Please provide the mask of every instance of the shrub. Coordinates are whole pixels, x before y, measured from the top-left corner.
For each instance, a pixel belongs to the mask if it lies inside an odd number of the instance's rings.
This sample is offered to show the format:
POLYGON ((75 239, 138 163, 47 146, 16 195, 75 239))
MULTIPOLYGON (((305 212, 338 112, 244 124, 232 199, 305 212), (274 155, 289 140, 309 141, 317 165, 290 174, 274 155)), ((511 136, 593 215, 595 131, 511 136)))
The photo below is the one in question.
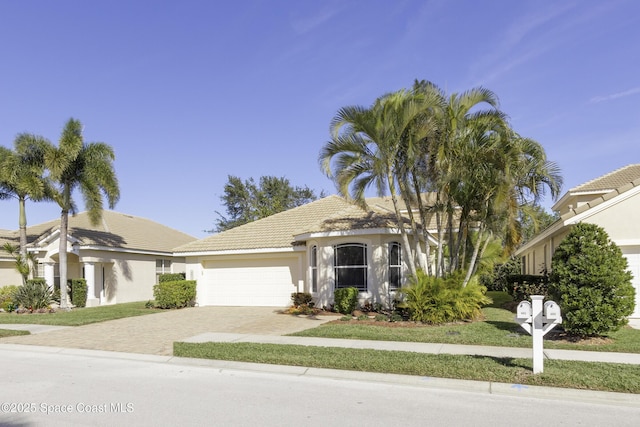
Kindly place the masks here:
POLYGON ((28 280, 24 285, 19 287, 15 295, 15 305, 31 311, 47 308, 53 300, 53 292, 42 278, 28 280))
POLYGON ((70 294, 71 298, 71 303, 77 307, 85 307, 87 299, 87 285, 85 279, 80 278, 78 279, 69 279, 68 284, 71 290, 70 294))
POLYGON ((177 281, 171 281, 161 282, 155 285, 153 289, 155 302, 157 307, 166 309, 173 308, 181 308, 195 305, 196 291, 196 281, 190 280, 181 280, 177 281))
POLYGON ((5 311, 10 312, 14 311, 15 307, 15 295, 19 287, 15 285, 8 285, 0 288, 0 308, 4 309, 5 311))
POLYGON ((291 294, 291 298, 294 306, 296 307, 300 306, 305 305, 309 306, 312 302, 312 296, 310 293, 302 292, 296 292, 291 294))
POLYGON ((513 298, 513 300, 518 302, 524 300, 529 300, 531 295, 539 295, 548 296, 548 277, 545 275, 531 275, 515 274, 507 277, 506 280, 508 284, 507 286, 508 292, 513 298))
POLYGON ((569 333, 583 337, 600 335, 617 330, 628 322, 626 318, 633 312, 635 304, 635 290, 631 284, 632 276, 627 269, 628 264, 620 249, 612 242, 604 229, 593 224, 579 223, 574 227, 557 248, 552 258, 552 272, 550 277, 549 292, 559 305, 562 311, 564 329, 569 333))
POLYGON ((521 273, 521 267, 520 260, 514 257, 513 257, 503 263, 494 265, 492 271, 481 274, 479 281, 481 285, 485 286, 489 291, 496 291, 509 292, 511 283, 509 277, 521 273))
POLYGON ((438 324, 460 320, 474 319, 481 315, 481 305, 491 303, 491 299, 485 296, 486 288, 477 284, 476 280, 471 281, 466 287, 462 287, 462 279, 457 276, 452 276, 446 279, 429 276, 424 271, 419 271, 416 277, 410 281, 410 286, 401 289, 401 293, 405 296, 404 301, 397 305, 403 307, 409 311, 410 319, 419 322, 431 324, 438 324))
POLYGON ((158 279, 159 283, 167 282, 182 281, 186 280, 186 274, 184 273, 164 273, 166 274, 161 274, 158 279))
POLYGON ((356 307, 358 302, 358 296, 359 292, 358 289, 351 287, 346 288, 341 288, 335 289, 334 294, 334 301, 335 299, 334 307, 339 313, 344 314, 351 314, 356 307))

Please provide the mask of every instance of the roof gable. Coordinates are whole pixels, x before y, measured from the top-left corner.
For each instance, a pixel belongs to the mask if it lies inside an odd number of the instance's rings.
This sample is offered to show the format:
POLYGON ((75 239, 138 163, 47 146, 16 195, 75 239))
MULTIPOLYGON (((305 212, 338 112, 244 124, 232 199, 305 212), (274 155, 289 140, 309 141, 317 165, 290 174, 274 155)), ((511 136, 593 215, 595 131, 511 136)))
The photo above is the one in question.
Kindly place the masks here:
POLYGON ((619 188, 640 178, 640 164, 631 164, 611 172, 575 187, 569 191, 572 193, 589 192, 608 192, 619 188))
POLYGON ((622 192, 628 190, 630 184, 640 183, 640 164, 630 164, 579 185, 569 190, 556 202, 552 208, 554 211, 564 215, 574 209, 579 208, 613 191, 622 192))
MULTIPOLYGON (((91 224, 87 211, 69 217, 69 236, 78 241, 81 246, 107 247, 116 249, 170 252, 176 246, 196 240, 194 237, 150 220, 109 210, 102 210, 102 220, 96 225, 91 224)), ((47 238, 59 230, 59 219, 27 227, 28 242, 32 245, 47 238)), ((13 231, 6 238, 18 243, 18 231, 13 231)))

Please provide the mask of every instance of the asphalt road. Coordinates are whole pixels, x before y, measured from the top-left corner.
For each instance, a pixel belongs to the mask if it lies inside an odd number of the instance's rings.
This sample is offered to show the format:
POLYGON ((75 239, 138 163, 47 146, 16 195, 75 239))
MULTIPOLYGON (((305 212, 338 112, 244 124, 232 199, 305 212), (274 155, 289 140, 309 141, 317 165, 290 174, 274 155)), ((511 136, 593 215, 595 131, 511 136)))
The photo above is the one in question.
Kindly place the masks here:
POLYGON ((346 378, 340 371, 321 377, 264 372, 231 368, 222 368, 184 359, 157 356, 131 355, 81 350, 58 352, 52 350, 26 351, 24 346, 0 347, 0 360, 3 366, 0 390, 0 426, 19 426, 129 425, 138 426, 181 425, 268 426, 443 426, 602 426, 638 426, 640 419, 640 408, 626 405, 612 405, 589 402, 555 400, 430 387, 426 378, 424 387, 391 382, 364 381, 346 378))

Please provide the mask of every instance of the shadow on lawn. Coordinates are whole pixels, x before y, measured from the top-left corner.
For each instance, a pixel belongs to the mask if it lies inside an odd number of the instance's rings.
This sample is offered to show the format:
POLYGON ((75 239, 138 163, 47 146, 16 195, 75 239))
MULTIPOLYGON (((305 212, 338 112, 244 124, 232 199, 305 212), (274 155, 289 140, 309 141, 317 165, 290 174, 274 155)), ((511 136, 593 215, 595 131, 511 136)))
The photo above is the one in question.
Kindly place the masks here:
POLYGON ((487 320, 485 323, 492 326, 497 329, 511 333, 520 333, 522 330, 520 326, 511 322, 497 321, 492 321, 487 320))

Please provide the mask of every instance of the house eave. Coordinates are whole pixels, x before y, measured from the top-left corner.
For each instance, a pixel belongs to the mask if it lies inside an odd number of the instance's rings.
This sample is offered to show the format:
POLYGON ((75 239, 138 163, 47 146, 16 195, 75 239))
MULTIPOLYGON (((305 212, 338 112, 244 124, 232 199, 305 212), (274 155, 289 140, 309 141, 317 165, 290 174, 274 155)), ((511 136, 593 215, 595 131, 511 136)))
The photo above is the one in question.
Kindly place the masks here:
POLYGON ((282 253, 293 253, 306 250, 305 246, 293 246, 286 248, 262 248, 246 249, 224 250, 209 250, 186 252, 174 252, 174 256, 186 257, 201 256, 223 255, 250 254, 282 253))
POLYGON ((304 241, 315 238, 340 237, 358 236, 376 234, 396 235, 400 234, 400 230, 397 228, 372 228, 370 229, 342 230, 337 230, 305 233, 294 236, 296 242, 304 241))

